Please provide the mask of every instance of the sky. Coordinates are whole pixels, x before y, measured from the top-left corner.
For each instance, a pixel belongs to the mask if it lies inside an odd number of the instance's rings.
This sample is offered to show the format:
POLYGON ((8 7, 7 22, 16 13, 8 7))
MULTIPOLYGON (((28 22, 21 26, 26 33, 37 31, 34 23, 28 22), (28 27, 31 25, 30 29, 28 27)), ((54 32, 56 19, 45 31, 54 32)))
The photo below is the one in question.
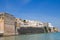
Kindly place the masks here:
POLYGON ((18 18, 30 20, 35 20, 39 21, 52 23, 53 26, 60 28, 60 0, 0 0, 0 12, 6 12, 13 15, 18 18))

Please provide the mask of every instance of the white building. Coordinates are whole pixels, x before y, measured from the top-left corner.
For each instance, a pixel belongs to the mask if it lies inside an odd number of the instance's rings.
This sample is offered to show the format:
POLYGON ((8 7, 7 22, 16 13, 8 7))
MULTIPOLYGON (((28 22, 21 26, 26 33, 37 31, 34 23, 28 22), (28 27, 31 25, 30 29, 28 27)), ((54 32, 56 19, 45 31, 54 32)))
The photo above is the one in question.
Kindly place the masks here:
POLYGON ((17 27, 46 27, 44 26, 49 27, 54 27, 50 24, 52 23, 44 23, 40 21, 30 20, 25 20, 25 23, 24 20, 17 18, 16 17, 17 21, 17 27))
POLYGON ((25 23, 24 20, 22 20, 18 18, 17 19, 17 26, 20 27, 43 27, 43 23, 38 21, 30 20, 25 20, 25 23))
POLYGON ((49 27, 53 27, 51 23, 48 23, 48 25, 49 27))
POLYGON ((49 27, 53 27, 51 23, 43 23, 44 26, 49 27))
POLYGON ((32 27, 42 27, 43 25, 43 23, 42 22, 31 20, 33 21, 30 20, 26 20, 28 21, 28 25, 32 27))

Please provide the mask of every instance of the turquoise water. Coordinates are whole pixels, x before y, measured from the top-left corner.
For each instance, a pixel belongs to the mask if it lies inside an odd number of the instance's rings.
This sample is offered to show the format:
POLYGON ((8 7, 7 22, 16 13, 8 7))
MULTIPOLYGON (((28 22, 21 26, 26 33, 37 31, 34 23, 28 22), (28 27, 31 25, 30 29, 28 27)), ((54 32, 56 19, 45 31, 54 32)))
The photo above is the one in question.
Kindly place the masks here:
POLYGON ((45 33, 43 34, 36 34, 24 35, 15 36, 5 37, 0 37, 0 40, 60 40, 60 33, 45 33))

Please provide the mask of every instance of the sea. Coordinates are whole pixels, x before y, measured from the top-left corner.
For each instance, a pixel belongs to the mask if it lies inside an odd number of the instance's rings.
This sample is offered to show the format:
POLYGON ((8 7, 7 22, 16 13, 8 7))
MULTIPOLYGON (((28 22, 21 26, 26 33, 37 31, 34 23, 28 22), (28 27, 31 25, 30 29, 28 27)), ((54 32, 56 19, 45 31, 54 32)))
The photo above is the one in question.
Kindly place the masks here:
POLYGON ((36 34, 28 34, 24 35, 12 36, 4 37, 0 37, 0 40, 60 40, 60 32, 55 32, 57 33, 48 33, 36 34))

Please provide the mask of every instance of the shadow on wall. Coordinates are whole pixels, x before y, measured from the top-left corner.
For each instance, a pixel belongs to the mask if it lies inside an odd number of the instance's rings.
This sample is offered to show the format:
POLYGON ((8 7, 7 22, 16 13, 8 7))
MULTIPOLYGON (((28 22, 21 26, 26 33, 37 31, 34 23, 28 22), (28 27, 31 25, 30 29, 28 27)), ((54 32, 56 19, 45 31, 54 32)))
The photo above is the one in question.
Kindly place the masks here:
POLYGON ((19 34, 29 34, 40 33, 44 33, 44 29, 43 28, 39 28, 27 27, 22 27, 19 29, 17 29, 19 34))

